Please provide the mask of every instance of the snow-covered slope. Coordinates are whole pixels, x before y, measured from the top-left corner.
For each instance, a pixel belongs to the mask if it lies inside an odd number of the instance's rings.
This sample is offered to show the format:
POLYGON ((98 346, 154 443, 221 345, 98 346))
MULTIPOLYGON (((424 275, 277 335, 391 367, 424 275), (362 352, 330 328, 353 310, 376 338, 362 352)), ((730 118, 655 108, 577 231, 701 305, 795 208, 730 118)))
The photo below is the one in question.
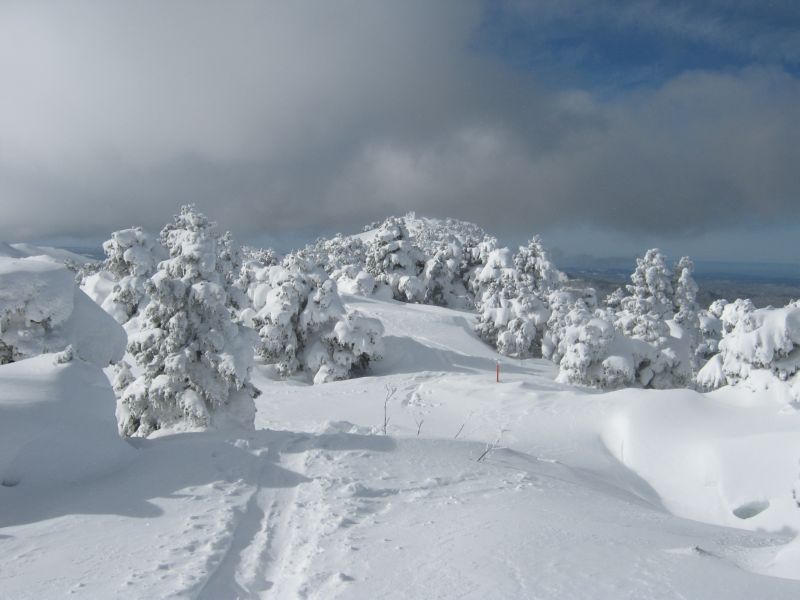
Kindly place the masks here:
POLYGON ((25 243, 17 243, 9 244, 4 242, 0 242, 0 256, 5 256, 13 258, 34 257, 43 258, 62 263, 68 261, 78 264, 92 263, 97 262, 95 259, 63 249, 47 246, 41 246, 25 243))
MULTIPOLYGON (((382 321, 386 330, 384 360, 375 364, 370 377, 319 385, 273 379, 271 368, 260 367, 255 382, 261 388, 255 432, 182 434, 139 441, 113 471, 97 471, 77 482, 56 484, 46 494, 24 483, 0 489, 0 596, 11 598, 321 598, 796 598, 800 592, 800 566, 794 534, 800 527, 800 511, 790 499, 800 455, 800 416, 729 389, 706 396, 682 390, 666 392, 631 390, 602 395, 554 383, 555 368, 546 361, 500 359, 500 384, 495 381, 496 354, 472 333, 471 314, 435 307, 351 297, 348 305, 382 321)), ((39 363, 27 361, 0 367, 2 385, 21 381, 18 369, 34 370, 39 363)), ((29 401, 51 392, 37 387, 29 401)))

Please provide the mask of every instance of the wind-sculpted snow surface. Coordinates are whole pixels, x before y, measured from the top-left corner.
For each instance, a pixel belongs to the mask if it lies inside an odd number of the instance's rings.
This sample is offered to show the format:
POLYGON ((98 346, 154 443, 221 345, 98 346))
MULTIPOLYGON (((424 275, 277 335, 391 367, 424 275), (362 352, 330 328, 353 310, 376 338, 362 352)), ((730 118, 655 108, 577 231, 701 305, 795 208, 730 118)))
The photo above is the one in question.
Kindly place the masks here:
POLYGON ((46 353, 58 352, 68 348, 82 359, 103 367, 122 358, 125 345, 125 334, 121 327, 76 286, 73 273, 60 264, 33 259, 0 258, 0 364, 16 361, 46 353))
MULTIPOLYGON (((117 435, 114 414, 114 393, 103 372, 96 366, 77 359, 67 362, 59 361, 58 355, 47 354, 0 367, 0 496, 0 503, 9 500, 9 493, 24 494, 27 490, 56 499, 64 484, 75 484, 111 471, 132 456, 133 450, 117 435)), ((0 523, 6 525, 15 519, 5 506, 0 512, 0 523)))

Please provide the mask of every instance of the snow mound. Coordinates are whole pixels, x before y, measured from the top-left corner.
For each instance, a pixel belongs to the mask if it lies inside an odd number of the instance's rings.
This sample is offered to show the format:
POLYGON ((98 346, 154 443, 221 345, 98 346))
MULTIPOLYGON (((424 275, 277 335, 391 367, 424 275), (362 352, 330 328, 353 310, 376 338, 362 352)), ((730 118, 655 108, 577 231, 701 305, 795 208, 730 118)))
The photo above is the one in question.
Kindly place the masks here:
POLYGON ((69 346, 81 358, 102 368, 121 359, 125 351, 126 335, 121 327, 76 286, 72 272, 59 264, 32 259, 0 258, 0 364, 20 360, 41 354, 65 350, 69 346))
POLYGON ((60 365, 53 355, 42 356, 0 367, 0 499, 23 488, 52 486, 62 483, 74 483, 111 470, 133 450, 117 436, 113 391, 103 372, 95 366, 78 360, 60 365))

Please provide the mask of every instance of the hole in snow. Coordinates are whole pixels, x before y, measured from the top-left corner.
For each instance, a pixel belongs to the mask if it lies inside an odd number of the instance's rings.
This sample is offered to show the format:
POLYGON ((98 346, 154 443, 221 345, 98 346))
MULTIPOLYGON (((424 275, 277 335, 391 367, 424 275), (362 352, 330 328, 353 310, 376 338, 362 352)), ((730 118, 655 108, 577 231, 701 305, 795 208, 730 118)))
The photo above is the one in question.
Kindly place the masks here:
POLYGON ((746 503, 733 510, 733 514, 740 519, 749 519, 759 514, 770 507, 770 503, 765 500, 763 501, 754 501, 746 503))
POLYGON ((20 478, 10 477, 5 477, 0 484, 4 487, 13 487, 17 486, 20 482, 20 478))

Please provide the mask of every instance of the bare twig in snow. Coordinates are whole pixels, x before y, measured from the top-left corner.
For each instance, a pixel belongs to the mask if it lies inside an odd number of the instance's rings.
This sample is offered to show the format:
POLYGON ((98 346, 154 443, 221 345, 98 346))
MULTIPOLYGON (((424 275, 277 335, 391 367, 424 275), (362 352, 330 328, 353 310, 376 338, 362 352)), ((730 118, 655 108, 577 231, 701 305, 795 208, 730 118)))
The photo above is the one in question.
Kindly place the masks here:
POLYGON ((499 432, 498 437, 492 442, 488 444, 482 454, 477 458, 476 462, 481 462, 493 451, 499 448, 503 434, 508 430, 502 427, 499 432))
POLYGON ((389 421, 388 410, 388 405, 390 401, 397 391, 397 387, 393 385, 386 384, 386 396, 384 402, 384 412, 383 431, 383 435, 387 435, 389 421))
POLYGON ((464 422, 461 426, 457 432, 454 437, 454 439, 457 439, 461 433, 462 433, 465 426, 473 414, 474 411, 471 411, 467 416, 464 422))

